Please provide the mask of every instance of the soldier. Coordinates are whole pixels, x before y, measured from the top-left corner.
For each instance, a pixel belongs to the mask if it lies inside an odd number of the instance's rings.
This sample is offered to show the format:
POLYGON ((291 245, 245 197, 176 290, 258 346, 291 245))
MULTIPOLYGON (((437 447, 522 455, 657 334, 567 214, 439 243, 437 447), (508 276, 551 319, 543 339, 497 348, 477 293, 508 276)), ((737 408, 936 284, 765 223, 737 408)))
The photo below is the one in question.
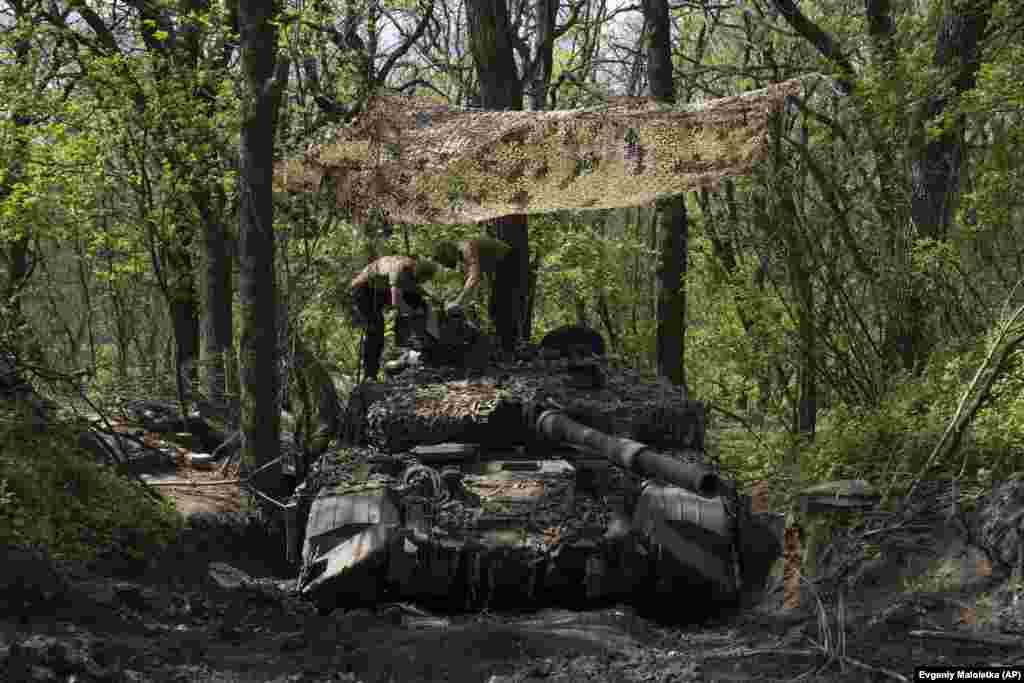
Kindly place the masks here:
POLYGON ((435 245, 433 254, 434 260, 448 268, 455 269, 460 263, 466 278, 463 289, 457 297, 446 305, 446 312, 458 311, 471 299, 481 282, 484 272, 493 275, 498 265, 511 251, 511 247, 503 241, 486 236, 472 239, 455 242, 445 240, 435 245))
MULTIPOLYGON (((480 237, 456 242, 443 241, 435 245, 433 253, 436 261, 449 268, 456 268, 461 262, 461 268, 465 276, 465 284, 459 295, 445 306, 448 314, 462 315, 462 307, 470 301, 479 286, 484 275, 493 276, 498 266, 509 254, 511 247, 503 241, 487 237, 480 237)), ((502 346, 511 352, 516 333, 516 325, 509 325, 507 320, 502 327, 493 307, 494 301, 492 296, 490 316, 502 340, 502 346)))
MULTIPOLYGON (((397 307, 399 314, 399 332, 404 331, 408 337, 422 331, 429 308, 419 286, 433 277, 437 271, 436 264, 428 260, 402 256, 386 256, 376 259, 351 280, 350 287, 352 302, 352 319, 354 325, 365 329, 361 360, 366 379, 375 380, 380 368, 380 360, 385 338, 384 310, 388 305, 397 307)), ((408 350, 398 362, 406 364, 415 363, 418 358, 416 352, 408 350)), ((404 346, 411 340, 398 338, 397 343, 404 346)))

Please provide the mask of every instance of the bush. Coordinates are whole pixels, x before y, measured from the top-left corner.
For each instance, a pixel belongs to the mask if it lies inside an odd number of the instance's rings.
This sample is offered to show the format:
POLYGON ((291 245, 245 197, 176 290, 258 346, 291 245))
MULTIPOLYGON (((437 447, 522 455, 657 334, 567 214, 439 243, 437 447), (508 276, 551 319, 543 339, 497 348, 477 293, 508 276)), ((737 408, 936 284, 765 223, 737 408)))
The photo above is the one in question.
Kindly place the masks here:
POLYGON ((0 545, 44 548, 55 559, 86 561, 101 559, 139 560, 171 543, 181 529, 182 520, 171 504, 156 500, 147 493, 142 484, 120 476, 111 468, 98 464, 76 445, 74 434, 60 427, 40 433, 18 423, 0 422, 0 545))
MULTIPOLYGON (((976 344, 966 349, 953 349, 937 353, 921 376, 900 376, 893 383, 894 389, 880 405, 873 407, 836 406, 821 416, 816 441, 803 455, 803 472, 811 480, 865 478, 884 490, 891 485, 894 492, 905 490, 919 475, 954 414, 957 406, 984 354, 984 344, 976 344)), ((965 433, 958 450, 944 462, 933 462, 924 479, 950 479, 960 476, 963 484, 985 486, 994 481, 1007 479, 1024 467, 1021 448, 1024 444, 1024 404, 1019 397, 1024 384, 1024 372, 1018 362, 1005 372, 965 433)))

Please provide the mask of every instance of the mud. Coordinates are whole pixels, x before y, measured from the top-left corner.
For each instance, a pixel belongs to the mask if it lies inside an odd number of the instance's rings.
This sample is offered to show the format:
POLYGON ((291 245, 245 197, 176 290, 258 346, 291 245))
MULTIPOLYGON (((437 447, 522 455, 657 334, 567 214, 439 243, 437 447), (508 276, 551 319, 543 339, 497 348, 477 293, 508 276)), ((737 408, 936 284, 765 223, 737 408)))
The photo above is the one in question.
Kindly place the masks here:
POLYGON ((290 592, 294 582, 279 562, 273 536, 238 529, 227 543, 223 525, 194 524, 188 553, 170 552, 133 577, 111 577, 102 569, 64 569, 61 587, 0 617, 0 679, 7 681, 214 681, 218 682, 357 681, 372 683, 415 681, 474 681, 494 683, 605 681, 834 681, 912 680, 914 666, 947 663, 1024 665, 1024 650, 1017 634, 997 634, 983 622, 984 584, 967 590, 957 583, 932 592, 904 583, 901 590, 847 597, 844 611, 810 598, 801 610, 782 610, 780 589, 772 588, 763 603, 751 609, 726 611, 700 623, 686 623, 687 605, 682 601, 655 617, 615 604, 585 611, 554 609, 520 612, 439 615, 408 604, 391 603, 322 615, 290 592))

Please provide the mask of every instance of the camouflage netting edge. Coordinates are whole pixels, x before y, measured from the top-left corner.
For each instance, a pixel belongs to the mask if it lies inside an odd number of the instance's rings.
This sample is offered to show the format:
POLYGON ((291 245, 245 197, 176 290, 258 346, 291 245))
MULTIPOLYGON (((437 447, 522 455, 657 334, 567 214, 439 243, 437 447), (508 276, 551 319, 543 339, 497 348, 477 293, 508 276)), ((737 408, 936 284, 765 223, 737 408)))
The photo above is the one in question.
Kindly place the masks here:
POLYGON ((769 116, 782 110, 788 97, 802 93, 804 80, 794 79, 759 90, 682 108, 659 104, 647 98, 616 98, 606 106, 568 111, 463 111, 431 98, 382 95, 371 100, 361 116, 349 126, 324 132, 319 143, 311 144, 303 157, 282 161, 275 166, 275 190, 316 192, 326 180, 333 187, 338 205, 361 217, 380 209, 393 220, 412 223, 471 223, 517 213, 540 213, 574 209, 601 209, 640 205, 697 187, 715 187, 723 178, 744 174, 765 156, 769 116))

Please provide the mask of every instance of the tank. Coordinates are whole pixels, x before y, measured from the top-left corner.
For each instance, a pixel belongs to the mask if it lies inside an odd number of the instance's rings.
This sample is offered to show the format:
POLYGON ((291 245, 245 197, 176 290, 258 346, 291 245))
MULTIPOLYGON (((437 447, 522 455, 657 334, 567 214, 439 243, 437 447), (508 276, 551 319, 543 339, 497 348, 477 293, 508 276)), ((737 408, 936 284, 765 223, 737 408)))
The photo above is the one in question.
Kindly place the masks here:
POLYGON ((513 358, 481 349, 481 339, 463 339, 469 350, 463 363, 451 363, 451 348, 444 352, 446 363, 411 368, 383 382, 362 384, 351 394, 345 417, 347 447, 321 457, 294 496, 304 524, 299 591, 323 609, 395 599, 459 610, 544 604, 584 605, 607 600, 638 601, 695 606, 733 603, 759 591, 781 547, 765 521, 749 514, 749 501, 704 453, 705 415, 703 403, 682 399, 677 388, 613 366, 603 358, 527 346, 513 358))

